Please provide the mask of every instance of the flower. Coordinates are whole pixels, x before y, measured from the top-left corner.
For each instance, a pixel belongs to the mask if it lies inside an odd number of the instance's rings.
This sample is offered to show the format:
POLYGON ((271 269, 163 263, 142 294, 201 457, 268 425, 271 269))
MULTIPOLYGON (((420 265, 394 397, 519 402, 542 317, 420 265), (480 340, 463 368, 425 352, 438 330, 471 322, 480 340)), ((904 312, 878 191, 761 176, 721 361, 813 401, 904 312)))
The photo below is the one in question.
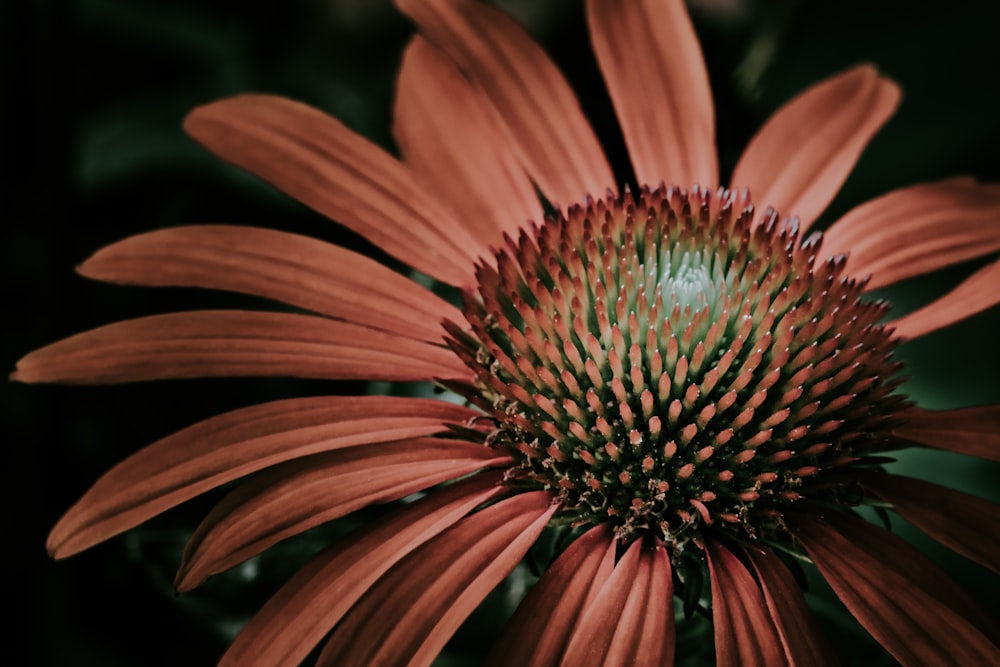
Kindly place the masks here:
POLYGON ((55 557, 68 557, 207 490, 245 477, 199 526, 186 549, 176 585, 183 591, 299 532, 367 506, 427 493, 316 556, 252 619, 223 659, 224 664, 299 662, 332 631, 319 660, 331 664, 429 663, 470 610, 513 569, 544 531, 559 529, 570 540, 512 617, 493 659, 499 664, 671 663, 674 655, 674 596, 689 610, 711 608, 718 663, 827 663, 831 656, 784 559, 787 554, 811 560, 854 616, 902 663, 997 664, 996 627, 938 568, 890 532, 859 519, 853 509, 887 505, 942 543, 996 571, 996 506, 961 492, 882 471, 883 454, 916 443, 995 460, 1000 411, 994 406, 932 413, 903 399, 893 347, 996 304, 1000 263, 993 261, 939 300, 885 325, 886 306, 863 297, 868 290, 1000 250, 1000 189, 961 179, 905 188, 857 207, 819 236, 809 230, 900 98, 897 86, 864 65, 813 86, 777 112, 751 141, 730 179, 734 189, 718 188, 712 102, 697 42, 681 3, 590 1, 587 6, 591 37, 641 188, 621 192, 569 88, 542 50, 505 14, 471 0, 399 1, 421 31, 405 53, 398 86, 395 130, 404 160, 390 156, 320 112, 292 101, 264 96, 239 96, 192 111, 185 126, 203 145, 362 235, 410 267, 463 291, 461 309, 372 259, 319 241, 272 230, 223 226, 183 227, 140 235, 103 249, 80 267, 83 274, 110 282, 209 287, 268 297, 307 312, 195 311, 126 321, 81 334, 27 355, 14 373, 23 382, 120 382, 172 377, 259 375, 440 382, 467 402, 379 396, 293 398, 220 415, 159 441, 110 470, 53 529, 48 546, 55 557), (752 207, 752 199, 798 217, 752 207))

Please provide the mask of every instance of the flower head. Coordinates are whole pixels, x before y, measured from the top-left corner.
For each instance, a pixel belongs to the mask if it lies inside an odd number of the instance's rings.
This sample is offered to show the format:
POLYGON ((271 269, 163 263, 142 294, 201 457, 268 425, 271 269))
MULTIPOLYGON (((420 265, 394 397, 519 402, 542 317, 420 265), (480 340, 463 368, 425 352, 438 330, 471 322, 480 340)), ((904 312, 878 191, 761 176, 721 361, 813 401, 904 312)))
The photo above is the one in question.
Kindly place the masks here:
POLYGON ((888 323, 889 306, 866 296, 874 288, 1000 250, 1000 188, 959 179, 901 189, 855 208, 822 234, 810 230, 871 138, 899 103, 899 89, 870 66, 860 66, 813 86, 778 110, 750 142, 725 189, 719 183, 711 96, 697 41, 681 2, 587 2, 589 33, 641 187, 620 189, 567 83, 541 49, 505 14, 473 0, 399 0, 420 31, 406 51, 397 87, 396 134, 404 159, 392 157, 316 109, 281 98, 248 94, 192 111, 185 127, 202 144, 357 232, 414 269, 462 291, 459 306, 371 259, 317 240, 272 230, 223 226, 180 227, 133 237, 101 250, 80 267, 83 274, 111 282, 209 287, 268 297, 309 313, 232 310, 175 313, 112 324, 56 343, 24 357, 14 374, 19 381, 118 382, 175 377, 259 375, 437 382, 465 401, 375 396, 292 398, 219 415, 152 444, 111 470, 53 528, 48 547, 56 558, 79 552, 211 488, 241 479, 191 536, 176 582, 182 592, 298 533, 372 504, 398 501, 396 510, 316 555, 248 624, 221 662, 296 664, 327 636, 321 664, 429 664, 466 616, 512 571, 543 533, 558 530, 567 543, 524 599, 493 654, 494 664, 671 664, 674 658, 675 602, 712 616, 718 664, 827 664, 834 660, 785 559, 811 560, 859 622, 903 664, 1000 664, 996 625, 932 563, 890 532, 857 518, 857 507, 888 506, 944 544, 996 571, 1000 560, 992 535, 1000 507, 958 491, 883 471, 884 453, 917 443, 996 460, 1000 414, 996 406, 935 413, 916 408, 903 396, 895 346, 996 304, 1000 262, 993 261, 939 300, 888 323))

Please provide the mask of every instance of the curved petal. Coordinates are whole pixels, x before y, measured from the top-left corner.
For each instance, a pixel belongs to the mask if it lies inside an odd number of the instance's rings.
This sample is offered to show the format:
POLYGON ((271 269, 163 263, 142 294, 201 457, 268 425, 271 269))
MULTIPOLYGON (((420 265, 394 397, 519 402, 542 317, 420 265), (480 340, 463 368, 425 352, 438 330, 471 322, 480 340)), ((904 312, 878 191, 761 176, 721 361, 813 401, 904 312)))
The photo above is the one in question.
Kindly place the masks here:
POLYGON ((330 379, 393 380, 397 381, 470 376, 462 363, 448 349, 364 327, 314 316, 283 313, 233 310, 204 310, 158 315, 115 323, 72 336, 30 353, 18 362, 11 379, 30 383, 49 382, 106 384, 161 379, 231 376, 283 376, 330 379))
POLYGON ((914 548, 890 532, 861 520, 839 515, 831 515, 820 519, 786 516, 796 535, 832 589, 863 626, 903 665, 979 665, 1000 664, 1000 649, 987 638, 993 623, 974 601, 951 581, 946 574, 914 548))
POLYGON ((505 13, 485 3, 472 0, 395 0, 400 10, 416 22, 421 33, 449 56, 472 82, 483 91, 503 120, 507 135, 529 174, 549 200, 566 205, 582 201, 587 193, 601 194, 616 183, 603 152, 570 87, 558 69, 524 29, 505 13))
POLYGON ((848 254, 845 271, 858 276, 872 275, 865 290, 874 289, 1000 250, 1000 185, 982 185, 969 178, 958 178, 899 189, 858 206, 834 223, 823 235, 823 254, 848 254))
POLYGON ((756 665, 765 666, 784 664, 786 660, 782 642, 760 588, 748 569, 736 556, 720 543, 714 540, 706 540, 707 559, 711 580, 713 621, 715 629, 716 663, 719 667, 738 667, 756 665))
POLYGON ((915 408, 906 411, 902 416, 906 422, 892 430, 895 435, 926 446, 991 460, 1000 461, 1000 404, 943 411, 931 411, 915 408))
POLYGON ((238 487, 223 499, 201 523, 186 545, 177 579, 178 591, 193 589, 211 575, 225 570, 263 551, 278 542, 327 521, 343 516, 368 505, 395 500, 437 484, 507 460, 489 447, 458 440, 425 438, 352 447, 296 459, 267 469, 238 487))
POLYGON ((800 220, 800 230, 805 231, 823 211, 838 191, 872 137, 897 109, 901 92, 896 84, 881 76, 871 65, 861 65, 812 86, 777 110, 751 140, 735 168, 732 183, 734 187, 749 187, 755 202, 762 206, 771 206, 787 216, 797 216, 800 220))
POLYGON ((478 474, 468 479, 440 489, 336 543, 315 557, 294 575, 243 628, 219 663, 219 667, 239 667, 252 663, 286 667, 298 666, 327 633, 366 591, 391 567, 414 549, 451 526, 476 507, 504 493, 499 474, 478 474))
POLYGON ((451 635, 487 594, 511 572, 540 534, 557 507, 547 492, 528 492, 502 501, 470 516, 411 553, 387 572, 347 614, 333 632, 316 664, 321 665, 429 665, 451 635))
POLYGON ((639 183, 654 186, 663 180, 687 188, 696 183, 710 189, 719 185, 715 140, 714 108, 709 80, 699 43, 683 3, 658 0, 639 0, 623 3, 618 0, 587 0, 587 17, 593 48, 616 111, 639 183))
POLYGON ((599 524, 568 546, 530 590, 505 627, 488 663, 492 667, 504 667, 508 665, 522 665, 526 667, 548 667, 559 663, 588 596, 600 589, 610 574, 614 564, 616 541, 607 524, 599 524))
POLYGON ((331 396, 277 401, 225 413, 191 426, 145 447, 110 470, 60 519, 49 535, 47 547, 53 558, 68 557, 135 526, 206 491, 277 463, 334 449, 428 435, 444 431, 446 423, 463 423, 478 413, 466 408, 437 400, 380 396, 331 396))
POLYGON ((630 665, 636 667, 670 667, 674 664, 675 640, 672 577, 669 556, 662 544, 650 547, 643 547, 640 556, 640 569, 634 581, 627 582, 628 596, 621 615, 615 624, 614 636, 605 659, 606 665, 630 665))
POLYGON ((1000 303, 1000 261, 996 261, 975 272, 951 291, 921 308, 887 324, 893 328, 896 336, 906 339, 914 339, 950 325, 990 308, 1000 303))
POLYGON ((328 115, 304 104, 278 97, 263 95, 243 95, 214 102, 194 109, 185 120, 184 129, 201 144, 224 159, 264 179, 282 191, 324 215, 347 226, 398 259, 428 275, 457 286, 473 285, 473 264, 477 256, 488 248, 484 241, 474 238, 455 216, 440 205, 421 187, 410 171, 395 158, 328 115))
POLYGON ((1000 535, 996 532, 1000 522, 1000 506, 984 499, 932 483, 908 477, 868 471, 862 474, 860 482, 863 487, 892 504, 895 511, 928 535, 958 553, 1000 574, 1000 535))
POLYGON ((745 547, 744 551, 754 571, 771 618, 783 644, 787 662, 790 666, 807 667, 833 666, 837 664, 832 650, 816 623, 797 584, 788 569, 774 553, 768 550, 745 547))
POLYGON ((115 283, 157 286, 189 286, 234 291, 272 299, 315 312, 411 338, 440 343, 445 332, 439 322, 462 317, 460 311, 418 284, 365 256, 313 238, 262 228, 216 225, 201 225, 160 230, 131 237, 101 249, 77 268, 83 276, 115 283))
POLYGON ((462 74, 451 60, 422 37, 416 36, 404 53, 396 89, 393 132, 406 163, 448 201, 466 224, 475 231, 478 238, 500 246, 504 232, 516 238, 518 229, 529 220, 541 221, 543 216, 541 204, 495 112, 482 94, 462 74))

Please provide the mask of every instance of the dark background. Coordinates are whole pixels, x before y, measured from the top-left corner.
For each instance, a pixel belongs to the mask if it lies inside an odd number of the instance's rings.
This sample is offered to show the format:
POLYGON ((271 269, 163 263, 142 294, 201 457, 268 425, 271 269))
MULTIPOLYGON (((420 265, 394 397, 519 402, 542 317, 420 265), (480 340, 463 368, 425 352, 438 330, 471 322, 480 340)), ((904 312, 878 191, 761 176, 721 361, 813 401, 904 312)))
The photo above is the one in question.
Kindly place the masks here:
MULTIPOLYGON (((4 292, 2 363, 9 369, 27 351, 73 333, 119 319, 183 308, 258 305, 253 299, 183 290, 145 290, 96 284, 75 275, 72 268, 99 247, 127 235, 166 226, 202 222, 247 223, 279 227, 370 250, 361 240, 203 152, 179 130, 185 111, 199 103, 242 91, 277 92, 323 108, 388 148, 394 70, 412 27, 383 0, 302 0, 292 3, 174 0, 12 0, 0 5, 2 199, 4 292)), ((142 445, 223 410, 281 397, 366 390, 364 386, 281 380, 208 380, 93 388, 0 384, 5 565, 8 590, 4 606, 16 623, 4 625, 7 647, 22 648, 28 665, 213 665, 232 633, 316 546, 316 534, 210 582, 194 593, 175 598, 170 584, 185 538, 217 496, 196 500, 130 533, 64 562, 51 562, 43 551, 47 530, 103 471, 142 445)), ((716 98, 722 167, 730 169, 753 131, 780 103, 812 82, 859 61, 872 61, 904 86, 903 108, 870 146, 825 220, 893 187, 962 174, 1000 182, 1000 125, 997 121, 1000 3, 957 0, 950 2, 840 2, 705 0, 693 3, 716 98)), ((926 407, 946 408, 999 402, 997 336, 1000 320, 995 310, 903 347, 912 393, 926 407)), ((587 41, 579 2, 514 0, 503 3, 526 23, 569 75, 623 179, 628 175, 627 159, 587 41)), ((896 469, 1000 500, 996 466, 936 452, 907 453, 896 469)), ((852 622, 839 621, 820 584, 814 582, 817 604, 848 664, 890 664, 852 622)), ((996 611, 1000 586, 986 571, 926 541, 898 521, 905 536, 916 541, 996 611)), ((935 296, 982 264, 974 262, 885 292, 905 311, 935 296)), ((476 664, 469 651, 489 638, 489 619, 478 618, 462 631, 446 657, 447 664, 476 664)))

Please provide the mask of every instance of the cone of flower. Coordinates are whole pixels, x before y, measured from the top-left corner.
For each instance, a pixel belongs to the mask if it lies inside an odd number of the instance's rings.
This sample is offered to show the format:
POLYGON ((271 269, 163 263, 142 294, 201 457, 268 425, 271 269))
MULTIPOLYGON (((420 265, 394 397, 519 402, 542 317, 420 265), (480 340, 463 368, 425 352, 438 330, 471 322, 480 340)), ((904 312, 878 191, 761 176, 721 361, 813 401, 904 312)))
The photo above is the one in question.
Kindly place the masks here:
POLYGON ((119 322, 60 341, 24 357, 13 376, 23 382, 110 383, 220 375, 436 382, 465 401, 380 396, 321 396, 273 402, 219 415, 152 444, 113 468, 61 519, 48 540, 51 555, 63 559, 213 488, 243 478, 192 534, 176 582, 182 592, 298 533, 364 507, 427 492, 316 555, 249 621, 221 664, 296 665, 323 641, 320 665, 429 665, 465 617, 509 574, 544 531, 560 527, 572 537, 520 604, 492 655, 492 665, 671 665, 675 656, 674 596, 710 610, 718 665, 820 665, 836 662, 786 563, 787 554, 812 562, 861 625, 903 665, 1000 665, 997 625, 933 563, 891 532, 858 518, 859 506, 890 507, 937 541, 997 572, 999 507, 954 489, 882 471, 886 452, 916 444, 996 460, 1000 451, 1000 410, 997 405, 932 413, 909 403, 893 348, 995 305, 1000 298, 1000 264, 995 259, 944 296, 897 320, 867 291, 1000 250, 1000 187, 961 178, 903 188, 856 207, 820 234, 811 230, 870 140, 898 106, 900 90, 869 65, 855 67, 809 88, 777 111, 755 135, 728 179, 718 174, 711 93, 699 45, 681 2, 590 0, 586 4, 589 35, 641 187, 618 188, 601 148, 564 78, 538 45, 508 15, 475 0, 396 0, 419 30, 402 58, 393 129, 403 157, 395 158, 315 108, 265 94, 238 96, 194 109, 186 130, 204 146, 362 236, 422 274, 461 290, 459 306, 366 256, 310 238, 268 229, 216 225, 180 227, 135 236, 100 250, 79 268, 84 276, 115 283, 199 287, 247 293, 291 305, 300 311, 200 310, 119 322))

